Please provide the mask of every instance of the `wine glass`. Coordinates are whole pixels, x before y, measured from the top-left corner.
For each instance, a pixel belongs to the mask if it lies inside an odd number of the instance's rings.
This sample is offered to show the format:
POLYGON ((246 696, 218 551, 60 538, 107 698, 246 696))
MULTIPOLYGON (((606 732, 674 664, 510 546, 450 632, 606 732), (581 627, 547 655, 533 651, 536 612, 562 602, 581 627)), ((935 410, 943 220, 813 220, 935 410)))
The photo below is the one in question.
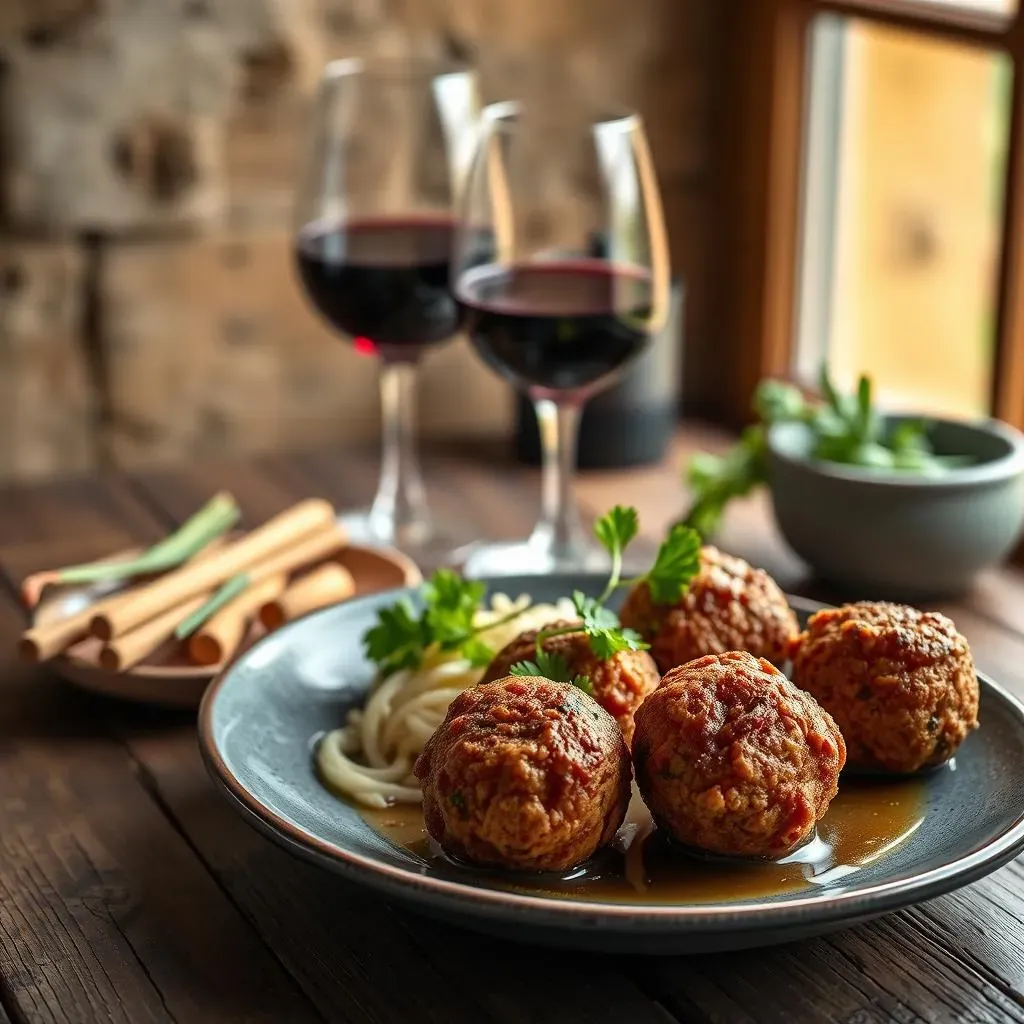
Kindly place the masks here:
POLYGON ((397 546, 426 567, 459 559, 460 538, 453 528, 438 521, 429 510, 416 453, 414 404, 418 365, 425 352, 452 339, 460 328, 462 313, 450 290, 450 263, 454 227, 453 203, 470 160, 479 118, 476 75, 465 66, 418 57, 336 60, 325 67, 315 104, 308 152, 297 193, 295 251, 300 280, 310 301, 334 330, 347 336, 359 351, 379 358, 382 419, 382 463, 377 493, 369 509, 339 515, 352 541, 397 546))
POLYGON ((608 558, 583 529, 572 492, 582 405, 640 354, 664 322, 669 302, 670 268, 659 191, 640 115, 627 111, 596 117, 553 100, 534 107, 511 101, 486 108, 462 200, 452 268, 455 294, 464 308, 469 339, 488 365, 531 397, 538 418, 542 452, 542 512, 528 541, 480 546, 472 552, 463 569, 470 576, 602 569, 608 558))

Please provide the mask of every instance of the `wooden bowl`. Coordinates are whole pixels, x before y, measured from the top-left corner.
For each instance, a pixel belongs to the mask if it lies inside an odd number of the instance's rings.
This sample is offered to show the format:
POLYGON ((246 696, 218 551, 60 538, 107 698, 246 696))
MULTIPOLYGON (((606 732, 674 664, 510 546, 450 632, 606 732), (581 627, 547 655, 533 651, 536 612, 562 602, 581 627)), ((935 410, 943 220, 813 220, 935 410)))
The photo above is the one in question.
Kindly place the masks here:
MULTIPOLYGON (((196 665, 187 658, 180 643, 168 641, 143 662, 124 672, 110 672, 97 664, 102 642, 90 637, 69 648, 66 653, 48 662, 49 667, 58 675, 82 689, 125 700, 178 709, 197 708, 209 681, 226 667, 227 662, 205 666, 196 665)), ((353 575, 358 596, 395 588, 415 586, 422 582, 422 575, 412 560, 394 549, 362 547, 351 545, 336 560, 353 575)), ((44 596, 32 617, 32 625, 44 625, 74 613, 103 593, 102 587, 57 588, 44 596)), ((254 622, 243 649, 264 634, 263 627, 254 622)), ((130 557, 132 553, 126 552, 112 557, 130 557)))

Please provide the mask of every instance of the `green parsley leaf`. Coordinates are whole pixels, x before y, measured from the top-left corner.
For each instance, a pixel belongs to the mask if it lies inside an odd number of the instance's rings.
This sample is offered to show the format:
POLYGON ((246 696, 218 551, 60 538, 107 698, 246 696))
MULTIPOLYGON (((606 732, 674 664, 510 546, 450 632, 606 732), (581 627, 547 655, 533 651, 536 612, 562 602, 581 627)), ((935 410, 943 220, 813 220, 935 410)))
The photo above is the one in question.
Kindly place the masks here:
POLYGON ((509 670, 509 675, 520 677, 543 677, 544 674, 536 663, 531 661, 521 661, 512 665, 509 670))
POLYGON ((654 563, 646 576, 652 598, 657 604, 674 604, 680 600, 692 579, 697 575, 700 569, 700 553, 702 544, 700 534, 694 529, 682 524, 676 524, 660 547, 654 563))
POLYGON ((637 535, 639 527, 638 511, 633 507, 617 505, 596 522, 594 528, 596 536, 612 557, 612 567, 608 582, 600 598, 602 604, 619 585, 622 571, 624 550, 637 535))
POLYGON ((536 659, 535 663, 541 676, 555 681, 570 682, 573 677, 568 661, 564 656, 556 652, 549 652, 542 649, 536 652, 536 659))
POLYGON ((403 598, 393 605, 380 609, 377 614, 377 623, 364 634, 363 642, 367 657, 375 663, 381 673, 388 674, 402 668, 412 668, 421 664, 428 649, 433 648, 449 652, 458 652, 476 666, 484 666, 492 660, 495 651, 482 637, 487 631, 518 616, 520 611, 511 612, 500 620, 483 627, 475 626, 474 621, 486 590, 484 583, 466 580, 452 570, 438 570, 421 589, 423 606, 418 615, 409 601, 403 598))
POLYGON ((889 448, 899 456, 909 452, 930 454, 932 450, 928 437, 929 425, 927 421, 920 419, 912 419, 899 422, 892 431, 887 442, 889 448))
POLYGON ((556 661, 550 659, 560 657, 548 655, 543 649, 544 640, 557 635, 580 632, 586 635, 590 649, 597 658, 604 660, 626 650, 645 650, 649 647, 635 630, 623 629, 616 613, 603 605, 604 597, 593 598, 578 590, 573 592, 572 600, 581 622, 551 631, 543 630, 537 635, 535 661, 519 663, 517 674, 530 674, 538 671, 542 676, 581 685, 576 679, 570 678, 570 668, 563 658, 556 661))
POLYGON ((839 420, 849 424, 853 412, 851 399, 847 396, 839 394, 832 381, 827 363, 823 363, 819 372, 819 388, 829 407, 839 420))
POLYGON ((743 496, 767 481, 767 449, 764 426, 754 425, 746 428, 737 444, 725 456, 714 456, 707 453, 697 453, 690 462, 687 471, 687 481, 693 495, 693 502, 681 523, 696 529, 706 540, 717 531, 726 505, 734 498, 743 496))
POLYGON ((511 674, 519 676, 537 676, 560 682, 570 682, 572 675, 567 659, 562 654, 549 652, 541 648, 536 651, 534 660, 519 662, 510 669, 511 674))
POLYGON ((585 675, 576 675, 569 681, 572 685, 581 690, 590 697, 595 697, 595 692, 590 677, 585 675))
POLYGON ((763 423, 769 424, 805 419, 809 413, 808 405, 800 389, 795 386, 782 381, 770 379, 761 382, 754 393, 753 409, 763 423))
POLYGON ((894 468, 894 457, 892 452, 883 446, 874 442, 864 442, 856 446, 850 453, 849 462, 854 465, 867 468, 888 469, 894 468))
POLYGON ((441 569, 436 571, 422 590, 426 607, 425 622, 433 640, 446 650, 457 650, 474 631, 473 620, 487 589, 483 583, 466 580, 452 570, 441 569))
MULTIPOLYGON (((573 592, 572 601, 580 620, 578 624, 542 631, 537 635, 535 660, 518 664, 519 675, 537 671, 547 677, 571 682, 586 689, 590 680, 570 679, 570 668, 564 660, 554 661, 543 650, 543 641, 555 635, 581 632, 586 636, 592 653, 599 659, 604 660, 626 650, 646 650, 648 646, 636 631, 622 628, 618 615, 604 604, 620 583, 623 550, 639 533, 639 515, 634 507, 616 506, 597 521, 594 533, 612 556, 612 567, 609 579, 601 596, 594 598, 578 590, 573 592)), ((663 573, 667 573, 670 567, 663 567, 663 573)))
POLYGON ((477 637, 473 637, 464 642, 461 646, 461 653, 474 667, 485 667, 492 661, 495 653, 493 648, 485 642, 477 637))
POLYGON ((616 613, 605 607, 599 599, 592 598, 577 590, 572 595, 573 604, 582 621, 583 630, 588 633, 595 630, 614 629, 620 627, 620 621, 616 613))
POLYGON ((713 487, 723 474, 724 464, 724 457, 705 452, 698 452, 691 459, 687 468, 687 481, 696 491, 713 487))
POLYGON ((605 628, 603 629, 589 629, 587 633, 590 647, 596 657, 602 660, 609 658, 620 652, 630 650, 636 651, 645 650, 650 647, 637 632, 631 629, 615 628, 605 628))
POLYGON ((363 639, 366 655, 385 673, 416 666, 421 660, 430 638, 424 622, 417 618, 410 602, 404 598, 392 606, 381 608, 378 612, 378 623, 366 632, 363 639))
POLYGON ((573 674, 565 657, 558 653, 547 652, 541 648, 536 651, 534 661, 521 661, 512 666, 509 673, 514 676, 537 677, 549 679, 556 682, 565 682, 577 687, 590 696, 594 695, 593 687, 589 677, 585 675, 573 674))
POLYGON ((605 549, 613 556, 620 555, 637 534, 639 529, 639 521, 637 508, 617 505, 595 522, 594 530, 595 535, 605 549))

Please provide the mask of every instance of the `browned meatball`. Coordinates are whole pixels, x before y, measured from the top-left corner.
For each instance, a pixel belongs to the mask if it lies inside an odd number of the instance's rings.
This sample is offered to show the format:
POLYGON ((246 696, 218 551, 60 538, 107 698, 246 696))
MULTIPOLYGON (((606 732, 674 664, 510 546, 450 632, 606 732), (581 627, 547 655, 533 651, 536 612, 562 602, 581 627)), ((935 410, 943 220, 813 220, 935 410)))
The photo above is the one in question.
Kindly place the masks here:
POLYGON ((585 861, 612 839, 624 819, 632 787, 629 753, 614 719, 582 691, 571 685, 534 677, 509 677, 464 691, 451 703, 446 716, 418 759, 414 771, 422 784, 425 821, 430 835, 450 854, 472 862, 520 871, 564 871, 585 861))
POLYGON ((681 844, 718 854, 778 858, 808 840, 838 789, 838 777, 845 761, 845 743, 832 718, 807 694, 796 687, 770 663, 744 652, 730 652, 697 659, 666 674, 662 686, 637 711, 633 754, 640 791, 656 822, 681 844))
POLYGON ((977 723, 979 702, 978 684, 968 644, 948 617, 895 604, 865 602, 819 611, 810 617, 807 629, 791 643, 793 681, 813 695, 835 718, 848 744, 850 766, 903 773, 937 765, 947 760, 977 723))
POLYGON ((653 603, 648 584, 640 583, 628 593, 620 614, 622 624, 638 631, 651 646, 651 653, 662 673, 704 655, 736 650, 744 650, 777 664, 785 659, 788 642, 798 631, 797 621, 780 588, 767 573, 734 556, 726 555, 710 545, 701 550, 699 571, 678 605, 661 605, 653 603))
MULTIPOLYGON (((589 678, 595 700, 617 720, 627 743, 631 742, 633 731, 633 714, 648 694, 654 691, 660 683, 660 675, 653 659, 647 651, 625 651, 603 660, 596 658, 589 646, 588 638, 581 631, 547 638, 540 644, 545 652, 561 654, 573 675, 583 675, 589 678)), ((481 682, 488 682, 508 675, 512 666, 519 662, 533 660, 536 652, 537 631, 526 631, 499 651, 486 670, 481 682)), ((562 628, 575 624, 567 621, 559 621, 547 625, 546 629, 562 628)))

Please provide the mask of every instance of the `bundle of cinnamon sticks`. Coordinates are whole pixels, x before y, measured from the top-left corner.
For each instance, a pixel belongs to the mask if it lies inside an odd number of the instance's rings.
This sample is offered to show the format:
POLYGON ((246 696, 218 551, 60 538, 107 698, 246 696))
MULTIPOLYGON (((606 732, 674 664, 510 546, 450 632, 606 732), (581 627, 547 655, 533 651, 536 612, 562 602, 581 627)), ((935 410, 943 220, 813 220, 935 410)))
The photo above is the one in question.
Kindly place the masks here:
POLYGON ((340 560, 348 541, 328 502, 316 499, 302 501, 247 534, 229 535, 228 530, 237 520, 237 507, 230 495, 219 495, 178 531, 136 559, 95 563, 36 574, 23 582, 22 592, 31 609, 49 587, 82 582, 114 582, 114 587, 83 609, 58 620, 30 627, 21 636, 20 653, 25 660, 36 663, 61 655, 93 636, 101 643, 94 660, 103 668, 116 672, 133 668, 171 640, 178 642, 192 663, 213 667, 229 660, 242 644, 255 620, 269 630, 315 609, 344 600, 354 594, 355 582, 340 560))

